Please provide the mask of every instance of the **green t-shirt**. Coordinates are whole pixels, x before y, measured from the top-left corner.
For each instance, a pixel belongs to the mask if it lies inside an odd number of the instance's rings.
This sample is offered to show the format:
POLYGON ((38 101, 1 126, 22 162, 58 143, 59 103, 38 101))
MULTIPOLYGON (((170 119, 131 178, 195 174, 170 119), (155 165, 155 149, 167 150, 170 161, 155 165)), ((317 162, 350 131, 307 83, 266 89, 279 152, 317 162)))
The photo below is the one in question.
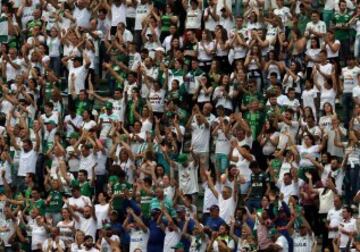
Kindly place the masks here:
POLYGON ((25 197, 26 200, 29 200, 31 197, 32 192, 32 188, 31 187, 27 187, 24 191, 23 193, 25 197))
POLYGON ((254 93, 254 94, 248 92, 246 93, 245 93, 242 99, 242 104, 245 106, 249 105, 250 102, 256 99, 259 103, 263 103, 263 95, 259 92, 254 93))
POLYGON ((61 210, 63 206, 62 192, 56 191, 52 190, 54 191, 50 191, 49 195, 50 197, 50 201, 46 210, 47 213, 59 213, 61 210))
POLYGON ((259 111, 249 111, 245 113, 244 118, 248 123, 251 130, 253 139, 257 139, 256 138, 260 132, 263 125, 264 119, 264 118, 263 114, 259 111))
POLYGON ((297 27, 301 32, 301 34, 304 34, 306 27, 307 23, 311 21, 309 17, 306 15, 299 14, 297 17, 298 18, 297 27))
POLYGON ((145 217, 150 217, 151 209, 151 205, 152 195, 148 193, 144 190, 142 189, 140 192, 141 201, 140 199, 141 206, 140 206, 142 214, 145 217))
POLYGON ((333 23, 335 24, 335 38, 341 41, 342 40, 350 39, 349 38, 350 34, 349 29, 340 29, 336 28, 337 25, 340 25, 348 23, 350 21, 351 17, 348 13, 343 13, 336 12, 334 16, 333 23))
POLYGON ((280 159, 276 158, 274 159, 272 159, 270 163, 270 165, 274 171, 275 173, 276 182, 278 180, 281 166, 282 165, 282 161, 280 159))
MULTIPOLYGON (((129 125, 133 125, 135 121, 136 120, 135 115, 133 111, 133 108, 135 105, 133 100, 131 100, 127 102, 127 109, 126 113, 129 125)), ((138 110, 137 110, 140 115, 144 104, 144 101, 142 99, 138 99, 138 103, 137 106, 138 110)))
POLYGON ((83 112, 85 111, 89 111, 91 113, 93 105, 93 101, 91 100, 85 99, 87 100, 81 100, 77 98, 75 101, 76 114, 82 116, 83 112))
POLYGON ((81 195, 89 197, 91 197, 93 193, 93 187, 92 187, 90 182, 88 181, 84 181, 86 182, 81 183, 76 179, 75 179, 71 181, 71 185, 74 186, 78 186, 80 187, 80 191, 81 195))
POLYGON ((91 197, 93 193, 93 188, 90 183, 90 182, 87 181, 83 183, 80 183, 80 191, 81 195, 91 197))
POLYGON ((46 209, 46 205, 44 200, 42 199, 40 199, 36 201, 33 203, 31 200, 30 203, 29 212, 30 212, 35 208, 39 209, 40 214, 43 216, 45 215, 46 209))
POLYGON ((276 115, 283 113, 285 110, 286 109, 282 106, 276 105, 275 107, 271 106, 267 106, 265 110, 266 112, 266 119, 268 119, 276 115))
POLYGON ((113 207, 116 211, 117 210, 121 209, 123 202, 123 198, 122 196, 126 190, 130 192, 128 193, 132 193, 132 185, 127 182, 118 182, 114 184, 112 189, 114 197, 113 203, 113 207))
POLYGON ((161 32, 168 32, 171 24, 171 16, 169 15, 162 15, 161 18, 161 32))

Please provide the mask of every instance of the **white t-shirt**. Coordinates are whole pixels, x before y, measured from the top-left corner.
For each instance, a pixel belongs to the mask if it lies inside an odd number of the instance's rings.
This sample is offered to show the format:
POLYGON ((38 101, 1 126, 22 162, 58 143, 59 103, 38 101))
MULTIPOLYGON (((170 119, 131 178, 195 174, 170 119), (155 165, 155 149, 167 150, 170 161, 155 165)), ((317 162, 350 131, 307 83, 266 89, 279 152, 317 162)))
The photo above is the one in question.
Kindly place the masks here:
POLYGON ((91 121, 83 121, 81 125, 82 125, 83 130, 89 131, 97 125, 95 121, 93 120, 89 120, 91 121))
POLYGON ((179 229, 170 231, 168 227, 166 227, 165 231, 165 235, 163 248, 163 252, 173 251, 175 250, 171 248, 177 245, 176 244, 180 241, 181 235, 181 233, 179 229))
MULTIPOLYGON (((343 220, 338 227, 348 232, 352 232, 357 231, 356 219, 352 218, 351 219, 347 221, 343 220)), ((341 232, 339 232, 340 238, 340 248, 346 248, 350 238, 349 236, 341 232)))
POLYGON ((302 237, 299 233, 295 233, 292 238, 293 238, 293 242, 294 246, 293 252, 308 252, 312 251, 312 247, 314 243, 314 238, 307 234, 303 236, 302 237))
POLYGON ((319 147, 318 145, 314 145, 309 147, 307 147, 304 145, 297 145, 297 149, 299 153, 300 157, 299 167, 309 167, 313 166, 313 165, 309 159, 304 158, 304 155, 308 154, 315 158, 319 157, 319 147))
POLYGON ((280 191, 284 196, 284 202, 289 203, 289 198, 294 195, 295 196, 299 196, 299 192, 300 192, 299 188, 303 185, 304 181, 300 179, 299 178, 297 182, 292 181, 291 184, 287 185, 282 181, 280 180, 278 180, 277 184, 276 184, 280 191))
POLYGON ((201 28, 202 12, 200 8, 198 8, 194 10, 190 7, 188 8, 187 9, 187 16, 185 24, 186 29, 199 29, 201 28))
POLYGON ((207 153, 209 152, 210 132, 210 127, 206 127, 204 123, 200 125, 197 122, 195 118, 194 118, 191 125, 192 131, 191 140, 191 144, 195 153, 207 153))
POLYGON ((302 98, 303 105, 304 109, 306 107, 310 107, 315 114, 313 115, 317 115, 316 114, 315 102, 314 99, 317 98, 317 94, 316 90, 312 88, 313 89, 307 90, 303 90, 301 98, 302 98))
POLYGON ((135 25, 134 29, 135 31, 139 31, 142 30, 142 23, 143 21, 146 17, 151 8, 150 7, 148 4, 143 4, 139 3, 136 8, 135 13, 136 11, 135 18, 135 25))
POLYGON ((290 18, 291 19, 292 16, 289 8, 284 6, 281 8, 277 8, 273 10, 274 15, 275 15, 281 18, 282 22, 282 23, 284 26, 288 26, 288 22, 290 18))
POLYGON ((76 20, 76 22, 77 26, 81 27, 88 28, 90 27, 90 23, 91 11, 90 11, 86 8, 79 9, 76 5, 75 8, 73 12, 73 16, 76 20))
POLYGON ((224 154, 228 155, 230 151, 231 145, 230 147, 230 142, 228 138, 225 134, 223 130, 222 129, 218 129, 217 134, 215 148, 215 153, 218 154, 224 154))
POLYGON ((121 22, 125 24, 126 26, 126 15, 127 9, 126 4, 123 4, 123 3, 119 5, 121 6, 117 6, 114 4, 111 5, 111 26, 116 26, 121 22))
POLYGON ((138 229, 131 228, 130 233, 129 231, 130 239, 130 248, 129 252, 134 252, 135 249, 139 249, 143 252, 146 252, 147 250, 147 245, 149 237, 149 230, 148 230, 145 232, 141 229, 136 230, 138 229))
POLYGON ((322 88, 320 95, 320 105, 319 109, 321 110, 323 107, 325 103, 330 103, 332 106, 332 108, 335 108, 336 93, 334 89, 332 88, 330 89, 322 88))
MULTIPOLYGON (((88 174, 88 179, 91 179, 93 175, 92 168, 95 165, 96 161, 95 156, 91 153, 86 157, 85 158, 82 154, 81 156, 79 168, 79 170, 86 170, 88 174)), ((95 168, 96 170, 96 167, 95 168)))
MULTIPOLYGON (((316 23, 314 23, 311 21, 307 23, 304 34, 305 34, 306 37, 309 34, 309 30, 312 30, 318 33, 320 33, 325 34, 327 30, 326 23, 323 21, 320 20, 316 23)), ((311 40, 309 39, 307 43, 307 48, 310 48, 311 40)), ((320 44, 324 43, 323 42, 323 38, 320 38, 320 44)), ((311 37, 313 37, 316 35, 311 34, 311 37)))
POLYGON ((74 84, 75 92, 77 95, 81 92, 79 91, 85 89, 85 81, 87 76, 88 70, 84 65, 80 66, 81 67, 74 68, 72 62, 69 62, 68 65, 69 72, 68 79, 68 89, 70 92, 71 77, 74 72, 75 78, 74 84))
MULTIPOLYGON (((7 161, 3 162, 5 161, 0 161, 0 174, 3 172, 1 171, 5 171, 5 177, 8 184, 11 184, 12 182, 11 170, 11 166, 9 162, 7 161)), ((2 176, 1 175, 0 177, 0 185, 4 185, 2 176)))
POLYGON ((81 127, 83 120, 81 116, 77 115, 75 115, 75 118, 73 118, 69 115, 66 115, 64 119, 64 123, 66 123, 66 136, 69 137, 75 130, 73 126, 69 123, 70 121, 77 127, 81 127))
POLYGON ((27 152, 23 152, 25 151, 22 149, 20 154, 19 167, 17 175, 23 177, 25 177, 27 173, 35 173, 37 158, 38 155, 36 151, 33 150, 33 149, 27 152))
MULTIPOLYGON (((321 92, 325 91, 324 90, 324 84, 326 81, 325 77, 316 70, 315 69, 315 74, 314 78, 317 83, 318 83, 321 88, 321 92)), ((322 73, 329 75, 332 73, 334 67, 333 66, 331 63, 326 63, 325 65, 319 64, 319 68, 322 73)), ((314 88, 318 93, 319 91, 315 85, 314 88)))
POLYGON ((210 13, 211 12, 212 14, 213 10, 213 7, 210 6, 208 7, 204 10, 204 16, 207 15, 208 17, 207 21, 205 21, 205 29, 206 29, 213 32, 215 31, 215 28, 218 23, 218 21, 214 20, 210 13))
POLYGON ((288 242, 284 236, 282 235, 280 235, 277 239, 275 243, 276 244, 278 245, 283 249, 278 251, 280 252, 288 252, 289 250, 289 246, 288 242))
MULTIPOLYGON (((325 47, 326 48, 327 54, 327 58, 329 59, 334 58, 339 56, 340 47, 339 48, 336 52, 333 52, 329 45, 327 43, 325 47)), ((334 44, 338 44, 340 45, 340 41, 339 40, 336 40, 335 39, 334 44)))
POLYGON ((154 112, 160 112, 160 113, 164 112, 165 105, 165 101, 166 91, 163 89, 156 91, 153 89, 151 89, 149 95, 149 101, 154 112))
POLYGON ((48 37, 46 41, 46 43, 49 48, 49 56, 52 57, 60 57, 60 51, 61 43, 58 37, 52 38, 53 37, 48 37))
POLYGON ((33 224, 33 225, 30 226, 32 231, 31 232, 32 237, 31 242, 31 246, 32 250, 41 249, 43 243, 47 238, 48 233, 45 227, 37 225, 35 220, 33 224))
POLYGON ((119 119, 119 121, 124 122, 124 118, 126 107, 125 103, 125 99, 123 98, 117 100, 113 99, 112 99, 107 100, 112 103, 113 107, 113 113, 117 115, 119 119))
POLYGON ((190 162, 187 167, 182 166, 184 165, 178 164, 178 178, 179 186, 180 190, 182 190, 184 194, 193 194, 199 192, 198 177, 198 166, 195 167, 194 162, 190 162))
POLYGON ((335 195, 333 191, 329 189, 324 193, 325 188, 320 188, 318 189, 317 189, 319 196, 319 213, 322 214, 326 214, 328 213, 330 209, 334 208, 334 197, 335 195))
MULTIPOLYGON (((69 205, 76 206, 78 208, 83 208, 87 205, 91 205, 91 201, 89 197, 82 195, 78 198, 70 197, 69 200, 69 205)), ((65 208, 66 206, 67 205, 62 206, 65 208)))
MULTIPOLYGON (((106 239, 101 239, 100 248, 101 246, 101 251, 112 251, 111 246, 112 245, 108 243, 106 239)), ((118 235, 113 234, 109 239, 112 241, 116 241, 120 243, 120 239, 118 235)))
MULTIPOLYGON (((203 213, 208 213, 210 212, 209 209, 212 205, 219 205, 218 202, 218 200, 210 189, 206 180, 202 185, 202 186, 204 190, 203 210, 203 213)), ((217 182, 215 185, 216 190, 219 191, 220 191, 220 186, 217 182)))
POLYGON ((360 68, 357 66, 356 66, 352 68, 346 67, 342 69, 342 74, 344 90, 342 91, 345 93, 351 93, 353 90, 358 84, 358 79, 357 77, 360 72, 360 68))
POLYGON ((92 217, 91 217, 87 219, 80 215, 79 216, 79 222, 76 221, 75 224, 76 224, 75 227, 79 229, 85 233, 85 235, 91 235, 95 241, 97 226, 96 220, 92 217))
MULTIPOLYGON (((333 208, 329 210, 327 216, 327 221, 329 221, 329 227, 332 228, 338 227, 342 221, 342 208, 341 208, 337 210, 334 208, 333 208)), ((331 239, 336 238, 338 234, 338 231, 329 231, 328 234, 328 238, 331 239)))
MULTIPOLYGON (((50 250, 48 250, 49 246, 51 249, 50 251, 59 251, 58 250, 58 246, 57 242, 50 238, 46 239, 42 244, 42 250, 44 251, 48 251, 50 250)), ((60 239, 59 244, 63 251, 64 249, 65 251, 65 245, 63 241, 61 240, 60 239)))
POLYGON ((221 192, 218 193, 219 206, 220 210, 219 215, 228 225, 230 222, 232 216, 233 218, 236 207, 236 202, 232 196, 229 198, 225 200, 222 196, 221 192))

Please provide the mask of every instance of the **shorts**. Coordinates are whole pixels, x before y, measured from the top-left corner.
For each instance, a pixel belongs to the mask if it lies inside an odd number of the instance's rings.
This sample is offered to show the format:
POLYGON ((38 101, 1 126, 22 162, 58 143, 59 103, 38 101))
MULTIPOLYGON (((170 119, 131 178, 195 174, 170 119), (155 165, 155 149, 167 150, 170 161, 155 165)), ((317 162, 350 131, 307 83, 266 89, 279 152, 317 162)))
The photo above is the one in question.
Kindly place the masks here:
POLYGON ((228 156, 225 154, 218 153, 217 155, 216 153, 215 159, 216 165, 216 169, 217 169, 222 173, 224 173, 228 167, 229 165, 229 163, 228 156))

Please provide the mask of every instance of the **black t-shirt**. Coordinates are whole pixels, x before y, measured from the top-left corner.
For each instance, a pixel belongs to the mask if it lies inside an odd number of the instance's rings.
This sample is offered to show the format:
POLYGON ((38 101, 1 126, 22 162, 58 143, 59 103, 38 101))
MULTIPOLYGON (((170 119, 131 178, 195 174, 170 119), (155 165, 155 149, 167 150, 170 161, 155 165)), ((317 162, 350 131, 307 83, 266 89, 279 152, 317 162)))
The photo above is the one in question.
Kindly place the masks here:
POLYGON ((250 180, 252 191, 251 189, 251 193, 249 196, 249 198, 261 199, 262 198, 266 191, 266 186, 269 182, 269 178, 267 174, 263 172, 257 173, 259 174, 252 173, 251 178, 251 182, 250 180))

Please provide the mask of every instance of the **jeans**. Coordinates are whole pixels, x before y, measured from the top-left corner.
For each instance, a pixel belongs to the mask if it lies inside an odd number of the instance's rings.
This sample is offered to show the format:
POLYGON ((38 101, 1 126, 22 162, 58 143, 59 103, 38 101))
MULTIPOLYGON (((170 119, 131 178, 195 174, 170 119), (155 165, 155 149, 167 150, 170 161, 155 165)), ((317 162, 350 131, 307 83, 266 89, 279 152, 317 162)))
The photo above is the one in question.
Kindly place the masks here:
POLYGON ((339 57, 341 60, 341 62, 345 63, 347 59, 348 59, 351 54, 350 48, 351 44, 351 40, 350 37, 348 38, 343 40, 339 40, 341 44, 341 46, 339 52, 339 57))
POLYGON ((250 212, 252 212, 259 208, 260 208, 261 204, 259 203, 261 203, 261 199, 248 199, 246 203, 246 205, 248 208, 250 212))
POLYGON ((352 93, 343 93, 342 98, 343 113, 344 115, 343 120, 345 129, 346 128, 348 128, 351 117, 353 107, 352 98, 352 93))
POLYGON ((356 35, 354 47, 354 57, 356 57, 356 58, 360 56, 360 35, 356 35))
POLYGON ((59 78, 61 74, 61 58, 59 57, 51 57, 50 60, 50 68, 54 70, 55 73, 59 78))
POLYGON ((330 27, 330 24, 333 18, 334 14, 333 10, 323 10, 323 19, 326 24, 327 27, 330 27))
POLYGON ((345 197, 347 203, 350 203, 360 188, 359 184, 360 180, 359 177, 360 165, 356 164, 353 168, 348 165, 346 171, 346 176, 347 180, 348 180, 346 184, 345 197))

